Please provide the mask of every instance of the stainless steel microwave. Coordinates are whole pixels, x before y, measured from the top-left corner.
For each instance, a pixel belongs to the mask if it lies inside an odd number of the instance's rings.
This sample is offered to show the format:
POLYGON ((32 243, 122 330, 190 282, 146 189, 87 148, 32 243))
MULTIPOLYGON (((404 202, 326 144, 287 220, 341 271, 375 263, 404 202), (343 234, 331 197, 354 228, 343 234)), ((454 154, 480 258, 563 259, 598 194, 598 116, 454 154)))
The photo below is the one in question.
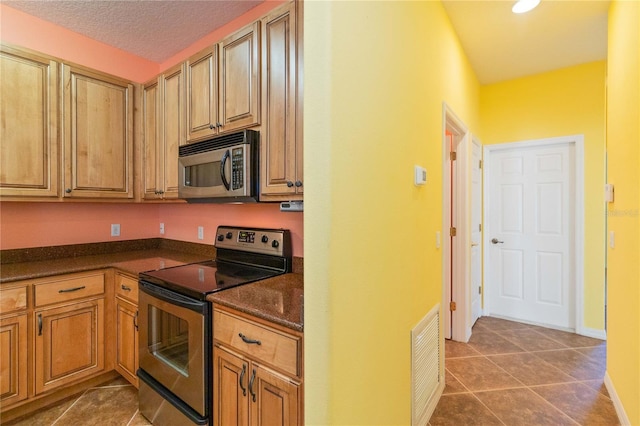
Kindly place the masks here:
POLYGON ((259 162, 258 154, 259 150, 259 132, 250 129, 239 132, 179 147, 179 197, 189 202, 255 202, 258 198, 259 174, 258 170, 259 162))

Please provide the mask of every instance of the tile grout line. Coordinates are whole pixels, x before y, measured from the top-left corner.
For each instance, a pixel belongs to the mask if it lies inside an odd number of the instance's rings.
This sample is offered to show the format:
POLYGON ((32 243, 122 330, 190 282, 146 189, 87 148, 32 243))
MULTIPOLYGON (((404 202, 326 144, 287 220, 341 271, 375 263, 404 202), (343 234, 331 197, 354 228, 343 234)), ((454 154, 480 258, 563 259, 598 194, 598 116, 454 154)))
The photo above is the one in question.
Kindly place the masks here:
POLYGON ((136 417, 139 412, 139 408, 138 410, 137 408, 133 415, 130 419, 128 423, 127 422, 126 426, 130 426, 133 421, 136 417))
POLYGON ((60 415, 51 425, 52 426, 54 426, 70 409, 75 406, 78 401, 90 390, 88 389, 87 389, 80 395, 79 395, 77 399, 60 415))

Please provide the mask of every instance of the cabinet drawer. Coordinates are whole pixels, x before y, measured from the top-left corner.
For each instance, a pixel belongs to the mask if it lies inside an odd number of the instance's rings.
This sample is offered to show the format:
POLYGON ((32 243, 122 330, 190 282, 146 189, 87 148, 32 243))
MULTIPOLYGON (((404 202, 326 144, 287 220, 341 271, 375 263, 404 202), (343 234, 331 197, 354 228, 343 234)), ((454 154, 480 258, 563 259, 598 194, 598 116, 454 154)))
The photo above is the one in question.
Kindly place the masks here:
POLYGON ((241 351, 256 359, 294 376, 301 376, 299 357, 301 341, 298 337, 276 330, 224 312, 214 310, 213 320, 214 338, 220 343, 241 351), (248 340, 257 341, 261 343, 247 343, 242 336, 248 340))
POLYGON ((38 283, 34 285, 35 302, 36 307, 99 295, 104 293, 104 272, 97 272, 99 273, 71 275, 49 281, 38 283))
POLYGON ((0 314, 4 314, 24 309, 27 307, 27 289, 26 285, 21 287, 14 287, 12 288, 0 287, 0 314))
POLYGON ((127 276, 117 273, 115 283, 116 287, 115 290, 116 296, 118 296, 128 300, 136 304, 137 306, 138 300, 138 284, 137 280, 127 276))

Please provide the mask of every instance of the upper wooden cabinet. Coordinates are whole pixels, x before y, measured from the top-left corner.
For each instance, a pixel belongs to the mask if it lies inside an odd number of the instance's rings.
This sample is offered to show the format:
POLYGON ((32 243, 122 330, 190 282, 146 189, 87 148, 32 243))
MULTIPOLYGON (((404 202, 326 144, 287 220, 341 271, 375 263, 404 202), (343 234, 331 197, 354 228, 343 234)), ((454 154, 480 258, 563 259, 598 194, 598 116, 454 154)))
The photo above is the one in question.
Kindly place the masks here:
POLYGON ((258 21, 227 37, 219 43, 196 54, 187 60, 187 141, 192 142, 221 134, 260 124, 260 26, 258 21))
POLYGON ((184 100, 185 86, 185 64, 180 64, 166 71, 157 80, 146 84, 143 89, 144 163, 144 191, 143 198, 148 199, 176 199, 178 195, 178 147, 185 143, 185 104, 184 100))
POLYGON ((302 70, 300 32, 296 15, 296 3, 292 2, 278 8, 262 19, 262 107, 263 119, 261 137, 261 190, 260 199, 266 201, 289 200, 302 199, 303 188, 302 155, 302 119, 298 115, 301 108, 301 78, 302 70))
POLYGON ((95 198, 133 198, 133 85, 127 81, 78 66, 62 64, 63 100, 62 116, 64 149, 63 161, 64 167, 64 197, 95 198))
POLYGON ((0 196, 21 196, 55 197, 59 195, 58 154, 58 63, 51 59, 25 50, 0 45, 0 116, 2 117, 0 131, 0 196))

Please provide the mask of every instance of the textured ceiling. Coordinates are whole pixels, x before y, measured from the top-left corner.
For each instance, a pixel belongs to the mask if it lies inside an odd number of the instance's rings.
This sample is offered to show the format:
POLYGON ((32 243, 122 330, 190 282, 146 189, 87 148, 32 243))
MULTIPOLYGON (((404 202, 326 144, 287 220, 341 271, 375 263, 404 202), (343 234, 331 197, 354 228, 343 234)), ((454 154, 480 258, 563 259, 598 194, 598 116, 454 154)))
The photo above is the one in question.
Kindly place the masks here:
POLYGON ((443 4, 460 39, 462 45, 481 84, 488 84, 588 62, 607 59, 607 16, 609 1, 591 0, 542 0, 539 6, 529 13, 519 15, 511 13, 511 8, 515 1, 444 0, 443 4))
POLYGON ((245 0, 202 0, 198 1, 184 0, 107 1, 99 0, 2 0, 3 4, 50 22, 157 63, 162 62, 218 28, 260 4, 262 0, 253 1, 245 0))
MULTIPOLYGON (((518 15, 511 13, 512 0, 443 0, 443 4, 460 39, 461 43, 480 82, 487 84, 597 60, 606 60, 607 36, 607 13, 609 1, 599 0, 542 0, 539 6, 528 14, 518 15)), ((126 1, 80 0, 1 0, 4 4, 157 63, 164 61, 209 33, 261 3, 263 0, 144 0, 126 1)))

